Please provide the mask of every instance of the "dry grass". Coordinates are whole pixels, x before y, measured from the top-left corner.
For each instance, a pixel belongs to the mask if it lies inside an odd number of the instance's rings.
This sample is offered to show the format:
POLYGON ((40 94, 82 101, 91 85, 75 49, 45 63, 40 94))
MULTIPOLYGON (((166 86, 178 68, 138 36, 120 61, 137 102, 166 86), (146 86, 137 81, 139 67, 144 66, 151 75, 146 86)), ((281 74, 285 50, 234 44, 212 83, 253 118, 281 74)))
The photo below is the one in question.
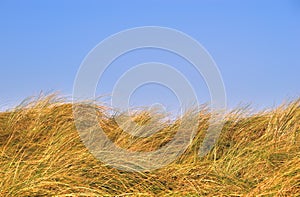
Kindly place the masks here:
MULTIPOLYGON (((197 135, 185 154, 166 167, 152 172, 126 172, 109 167, 99 161, 92 156, 81 142, 73 121, 72 105, 66 103, 52 95, 38 99, 30 99, 18 107, 7 112, 0 112, 0 196, 38 196, 43 195, 74 196, 205 196, 295 196, 300 194, 300 99, 272 110, 246 116, 248 110, 242 109, 227 113, 226 121, 219 141, 211 152, 203 158, 198 158, 198 150, 206 131, 209 115, 204 109, 200 112, 201 120, 197 135)), ((103 108, 98 108, 102 118, 101 124, 108 136, 121 146, 132 150, 147 151, 156 149, 171 139, 176 129, 176 122, 172 125, 168 125, 150 138, 140 139, 128 136, 116 124, 112 115, 108 115, 103 108)), ((149 117, 142 114, 134 120, 142 122, 149 117)))

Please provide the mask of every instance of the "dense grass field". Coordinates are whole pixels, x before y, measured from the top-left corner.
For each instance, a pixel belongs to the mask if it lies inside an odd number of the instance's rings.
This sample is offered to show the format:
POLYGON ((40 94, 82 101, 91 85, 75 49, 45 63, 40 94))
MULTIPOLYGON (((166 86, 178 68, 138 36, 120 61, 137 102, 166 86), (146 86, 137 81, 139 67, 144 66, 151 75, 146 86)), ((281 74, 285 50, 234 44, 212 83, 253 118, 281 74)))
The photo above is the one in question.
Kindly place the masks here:
MULTIPOLYGON (((149 172, 125 172, 106 165, 92 156, 82 143, 73 121, 72 105, 54 95, 34 99, 29 99, 16 108, 0 113, 0 196, 101 196, 245 196, 295 196, 300 195, 300 100, 293 101, 276 108, 253 114, 246 109, 238 109, 228 112, 220 138, 209 154, 202 158, 198 158, 198 149, 206 133, 207 121, 210 116, 205 107, 199 112, 200 120, 198 131, 192 143, 184 154, 168 166, 149 172)), ((156 149, 171 139, 176 130, 177 121, 167 125, 159 132, 148 138, 138 138, 130 136, 122 131, 114 120, 114 116, 105 108, 99 106, 100 124, 108 136, 118 145, 131 150, 147 151, 156 149)), ((134 119, 142 124, 149 118, 142 113, 134 119)))

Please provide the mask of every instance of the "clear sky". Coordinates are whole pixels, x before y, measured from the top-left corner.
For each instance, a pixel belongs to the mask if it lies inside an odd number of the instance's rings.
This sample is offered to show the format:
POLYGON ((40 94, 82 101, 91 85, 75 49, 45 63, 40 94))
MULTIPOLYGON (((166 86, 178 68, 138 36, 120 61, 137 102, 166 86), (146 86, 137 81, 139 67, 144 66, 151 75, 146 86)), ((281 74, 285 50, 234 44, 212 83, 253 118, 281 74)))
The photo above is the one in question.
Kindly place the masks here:
MULTIPOLYGON (((29 96, 36 95, 41 91, 48 92, 60 90, 64 95, 71 95, 74 81, 77 71, 83 59, 92 48, 105 38, 122 30, 140 26, 160 26, 173 28, 183 32, 193 37, 205 47, 214 59, 220 69, 226 89, 229 107, 236 106, 240 103, 253 103, 253 106, 259 108, 277 105, 286 99, 300 97, 300 2, 296 0, 268 1, 180 1, 129 1, 68 1, 64 0, 34 1, 21 1, 1 0, 0 5, 0 108, 10 105, 14 105, 29 96)), ((187 68, 181 60, 165 52, 146 50, 142 50, 119 58, 104 77, 101 85, 98 89, 98 94, 109 93, 115 80, 127 69, 137 63, 153 60, 166 62, 172 64, 187 76, 197 89, 201 102, 206 102, 209 98, 203 82, 199 82, 197 76, 193 76, 193 71, 187 68)), ((171 105, 174 101, 172 94, 155 85, 143 87, 136 92, 132 104, 150 104, 154 102, 161 101, 171 105)))

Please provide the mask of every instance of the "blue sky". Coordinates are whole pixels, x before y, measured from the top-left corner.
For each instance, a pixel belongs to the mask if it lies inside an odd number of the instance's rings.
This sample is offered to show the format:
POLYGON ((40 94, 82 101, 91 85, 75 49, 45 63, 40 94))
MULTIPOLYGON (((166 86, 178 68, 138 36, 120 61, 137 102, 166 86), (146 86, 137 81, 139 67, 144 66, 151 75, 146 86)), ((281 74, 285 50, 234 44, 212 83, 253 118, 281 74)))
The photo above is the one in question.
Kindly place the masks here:
MULTIPOLYGON (((29 96, 36 95, 41 91, 47 92, 58 91, 65 95, 71 95, 74 81, 78 69, 82 61, 89 51, 105 38, 120 31, 130 28, 141 26, 160 26, 173 28, 183 32, 193 37, 205 47, 214 59, 220 69, 226 89, 229 108, 242 103, 253 103, 253 106, 259 108, 277 105, 286 99, 299 97, 300 91, 299 75, 300 71, 300 4, 298 0, 274 1, 180 1, 117 1, 15 1, 1 0, 0 5, 0 64, 1 68, 0 77, 0 108, 14 105, 29 96)), ((180 59, 163 52, 147 50, 142 50, 119 58, 103 78, 103 82, 98 89, 99 94, 109 93, 115 81, 122 72, 139 62, 152 60, 168 62, 172 64, 189 78, 196 88, 201 102, 207 102, 209 98, 204 82, 182 63, 180 59)), ((134 96, 132 103, 137 105, 142 104, 149 104, 160 101, 172 105, 176 100, 171 92, 166 91, 156 85, 151 85, 140 89, 134 96)))

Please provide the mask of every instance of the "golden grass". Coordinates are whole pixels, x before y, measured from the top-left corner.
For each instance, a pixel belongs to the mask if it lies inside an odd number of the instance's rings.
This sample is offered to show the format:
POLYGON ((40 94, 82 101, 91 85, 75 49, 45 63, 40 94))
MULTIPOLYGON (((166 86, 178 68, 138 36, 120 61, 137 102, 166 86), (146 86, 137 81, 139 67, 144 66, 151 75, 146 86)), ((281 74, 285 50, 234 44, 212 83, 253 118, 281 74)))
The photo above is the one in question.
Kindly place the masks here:
MULTIPOLYGON (((228 113, 220 138, 209 154, 202 158, 198 158, 198 151, 206 131, 209 114, 205 109, 200 111, 201 121, 195 138, 184 155, 166 167, 150 172, 127 172, 112 168, 94 158, 81 142, 80 138, 73 121, 72 105, 64 102, 53 95, 37 99, 30 99, 14 109, 0 113, 0 196, 37 196, 41 195, 74 196, 212 196, 295 196, 300 194, 300 99, 272 110, 246 116, 248 110, 240 109, 228 113)), ((122 147, 137 151, 149 151, 154 150, 170 140, 174 134, 177 122, 172 125, 168 124, 159 132, 148 138, 141 139, 130 136, 122 131, 114 120, 114 116, 108 114, 104 108, 99 108, 102 127, 111 139, 122 147)), ((149 117, 143 113, 134 120, 141 123, 146 122, 149 117)))

